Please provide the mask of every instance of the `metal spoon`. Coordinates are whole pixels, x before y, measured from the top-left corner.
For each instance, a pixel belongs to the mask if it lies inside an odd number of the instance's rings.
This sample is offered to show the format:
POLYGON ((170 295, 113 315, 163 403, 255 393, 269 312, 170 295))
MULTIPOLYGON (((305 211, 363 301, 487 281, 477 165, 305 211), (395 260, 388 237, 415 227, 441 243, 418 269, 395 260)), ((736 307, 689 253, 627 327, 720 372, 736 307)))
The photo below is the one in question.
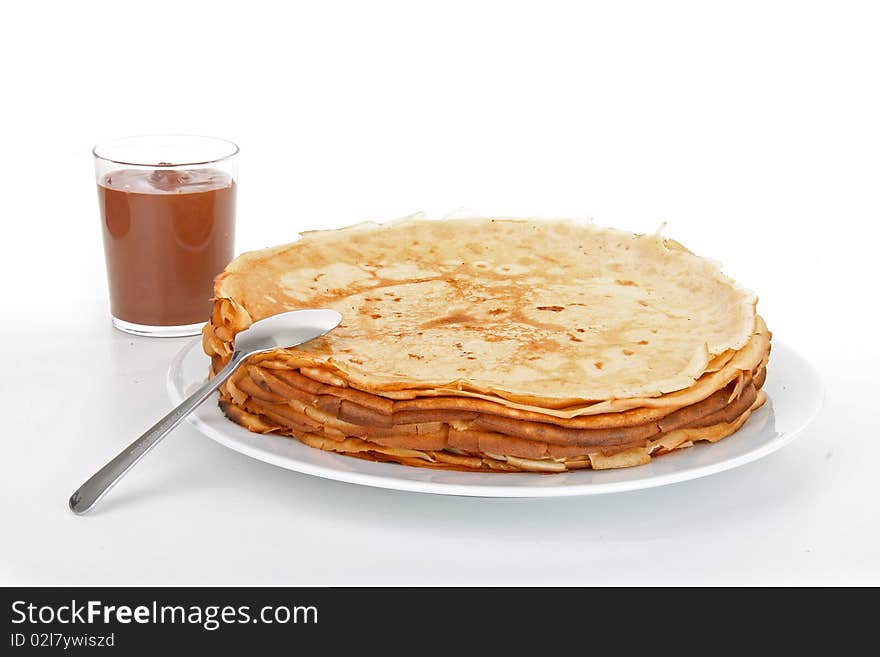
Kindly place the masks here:
POLYGON ((243 360, 254 354, 280 348, 293 347, 322 336, 337 326, 342 318, 338 312, 328 309, 311 309, 286 312, 260 320, 235 336, 233 353, 227 365, 167 415, 159 421, 90 478, 70 497, 69 508, 76 514, 83 514, 93 507, 143 456, 204 401, 225 381, 229 378, 243 360))

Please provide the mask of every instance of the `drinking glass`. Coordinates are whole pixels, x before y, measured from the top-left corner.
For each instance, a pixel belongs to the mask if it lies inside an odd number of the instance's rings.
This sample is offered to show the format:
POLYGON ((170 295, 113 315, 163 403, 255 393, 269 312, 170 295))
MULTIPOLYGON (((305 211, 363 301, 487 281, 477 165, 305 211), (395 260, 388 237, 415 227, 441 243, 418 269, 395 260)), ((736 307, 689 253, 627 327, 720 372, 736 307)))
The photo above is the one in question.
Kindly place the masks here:
POLYGON ((232 142, 211 137, 167 135, 128 137, 98 145, 93 150, 109 290, 112 321, 117 329, 138 335, 172 337, 198 334, 210 315, 214 279, 233 258, 234 245, 238 147, 232 142))

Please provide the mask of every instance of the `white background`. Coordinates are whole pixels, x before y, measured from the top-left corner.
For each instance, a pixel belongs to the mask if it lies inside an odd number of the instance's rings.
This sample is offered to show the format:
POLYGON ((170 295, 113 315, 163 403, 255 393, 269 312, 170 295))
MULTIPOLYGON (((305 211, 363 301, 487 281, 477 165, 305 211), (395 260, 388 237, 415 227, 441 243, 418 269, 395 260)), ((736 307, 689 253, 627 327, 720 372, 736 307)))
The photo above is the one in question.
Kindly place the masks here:
POLYGON ((826 2, 649 3, 469 2, 274 3, 154 2, 14 3, 5 8, 0 32, 3 208, 2 306, 2 414, 0 582, 10 584, 84 583, 434 584, 737 584, 880 583, 880 546, 877 406, 880 183, 880 18, 870 3, 826 2), (711 478, 648 491, 582 499, 491 501, 388 492, 310 478, 247 459, 183 426, 130 474, 92 517, 73 517, 65 499, 81 481, 166 411, 165 369, 184 341, 135 339, 110 329, 90 148, 105 137, 159 132, 210 134, 241 144, 238 252, 291 240, 298 231, 463 207, 497 214, 590 216, 601 224, 648 232, 667 220, 666 234, 723 263, 726 272, 760 293, 760 309, 777 338, 802 352, 822 373, 829 393, 824 413, 793 445, 759 462, 711 478))

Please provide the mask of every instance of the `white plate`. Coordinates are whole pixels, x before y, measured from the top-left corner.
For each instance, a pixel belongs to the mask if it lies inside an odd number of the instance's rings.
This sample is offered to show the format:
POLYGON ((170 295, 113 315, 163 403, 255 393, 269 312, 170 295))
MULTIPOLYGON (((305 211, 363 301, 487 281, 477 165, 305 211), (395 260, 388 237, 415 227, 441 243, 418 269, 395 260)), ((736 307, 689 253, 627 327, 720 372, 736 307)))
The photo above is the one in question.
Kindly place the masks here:
MULTIPOLYGON (((200 432, 223 445, 253 458, 299 472, 335 480, 377 487, 427 493, 489 497, 557 497, 609 493, 660 486, 713 474, 745 464, 772 453, 792 441, 816 416, 822 405, 824 393, 820 379, 811 366, 793 350, 775 341, 764 389, 768 395, 768 402, 753 414, 738 432, 715 444, 699 444, 652 460, 649 464, 629 468, 599 471, 582 470, 557 474, 513 473, 481 473, 446 471, 367 461, 309 447, 292 438, 251 433, 226 418, 218 408, 216 394, 187 418, 200 432)), ((200 339, 186 346, 173 360, 168 373, 168 390, 172 401, 177 404, 207 378, 208 358, 202 353, 200 339)))

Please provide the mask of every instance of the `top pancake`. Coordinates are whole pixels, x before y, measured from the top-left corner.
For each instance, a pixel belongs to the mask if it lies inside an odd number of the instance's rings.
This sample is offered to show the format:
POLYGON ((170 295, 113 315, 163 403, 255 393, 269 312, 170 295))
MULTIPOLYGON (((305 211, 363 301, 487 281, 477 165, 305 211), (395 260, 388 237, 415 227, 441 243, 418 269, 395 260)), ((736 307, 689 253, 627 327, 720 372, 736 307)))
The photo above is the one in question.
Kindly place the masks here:
POLYGON ((754 332, 756 298, 721 273, 716 264, 692 254, 675 241, 572 222, 488 219, 433 221, 411 219, 382 225, 368 224, 341 230, 306 233, 293 244, 242 254, 215 281, 215 293, 233 333, 261 318, 295 308, 333 307, 343 315, 342 324, 326 336, 286 352, 303 367, 317 367, 362 389, 377 393, 419 389, 467 391, 550 407, 632 397, 651 397, 687 388, 706 371, 713 357, 744 347, 754 332))

